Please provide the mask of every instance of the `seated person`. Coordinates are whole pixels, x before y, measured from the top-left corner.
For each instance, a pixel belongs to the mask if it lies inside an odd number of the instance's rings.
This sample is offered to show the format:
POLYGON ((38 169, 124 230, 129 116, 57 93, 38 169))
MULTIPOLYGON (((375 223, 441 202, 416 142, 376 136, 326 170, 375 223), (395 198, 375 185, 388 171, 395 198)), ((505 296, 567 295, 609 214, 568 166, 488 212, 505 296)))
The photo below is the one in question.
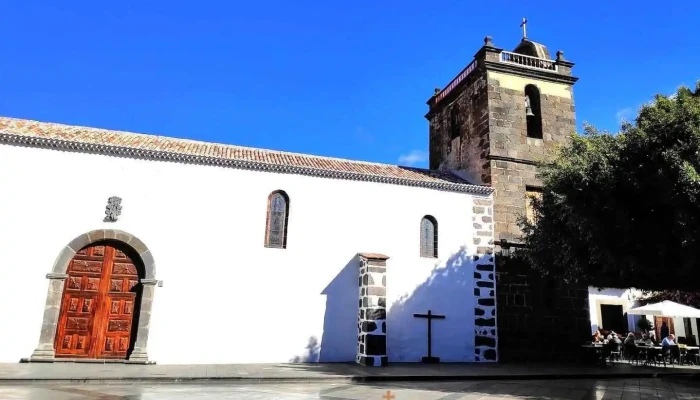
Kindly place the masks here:
POLYGON ((608 338, 609 343, 617 344, 621 344, 623 343, 622 341, 617 334, 613 332, 613 334, 608 338))
POLYGON ((627 336, 624 341, 624 345, 626 346, 635 344, 635 336, 633 332, 629 332, 627 336))
POLYGON ((641 344, 645 345, 650 347, 655 345, 654 341, 652 339, 649 335, 645 334, 645 336, 644 334, 640 343, 641 344))
POLYGON ((597 329, 596 331, 593 335, 593 343, 598 343, 602 342, 602 340, 600 332, 597 329))
POLYGON ((652 330, 647 333, 648 337, 652 342, 656 343, 656 336, 654 331, 652 330))
POLYGON ((663 339, 662 343, 662 347, 665 348, 667 348, 671 346, 676 345, 675 340, 675 336, 672 334, 669 335, 663 339))

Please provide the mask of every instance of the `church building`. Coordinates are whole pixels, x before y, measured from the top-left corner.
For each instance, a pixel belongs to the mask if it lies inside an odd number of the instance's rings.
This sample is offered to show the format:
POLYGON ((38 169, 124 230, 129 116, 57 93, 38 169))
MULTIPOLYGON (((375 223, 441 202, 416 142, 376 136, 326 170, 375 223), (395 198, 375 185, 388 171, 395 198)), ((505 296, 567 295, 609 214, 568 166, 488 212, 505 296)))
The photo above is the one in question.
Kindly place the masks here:
MULTIPOLYGON (((428 100, 430 169, 421 169, 11 118, 0 118, 0 280, 7 283, 0 293, 0 362, 92 362, 106 359, 113 362, 173 364, 220 363, 353 362, 373 367, 395 362, 495 362, 504 357, 500 342, 503 329, 513 334, 509 343, 516 351, 514 314, 535 312, 527 284, 516 290, 513 278, 506 277, 503 294, 495 266, 498 251, 517 239, 516 216, 527 211, 527 196, 538 189, 533 162, 574 131, 571 67, 560 52, 553 61, 545 47, 525 38, 512 52, 497 48, 489 37, 466 68, 428 100)), ((577 289, 567 290, 563 308, 551 306, 551 314, 567 313, 577 325, 577 289)))

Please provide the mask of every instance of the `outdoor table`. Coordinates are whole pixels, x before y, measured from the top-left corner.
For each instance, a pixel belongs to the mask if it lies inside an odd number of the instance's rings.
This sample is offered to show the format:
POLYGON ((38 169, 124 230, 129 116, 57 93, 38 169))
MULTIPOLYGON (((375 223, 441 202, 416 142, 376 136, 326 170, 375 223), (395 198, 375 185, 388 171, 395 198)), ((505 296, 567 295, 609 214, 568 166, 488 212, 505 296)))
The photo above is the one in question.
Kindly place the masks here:
MULTIPOLYGON (((643 355, 645 361, 644 363, 646 366, 649 362, 653 360, 653 356, 661 352, 663 348, 660 346, 649 346, 634 344, 640 352, 640 356, 643 355)), ((665 367, 665 360, 663 360, 664 365, 665 367)))
POLYGON ((696 346, 679 346, 680 350, 686 352, 686 361, 693 365, 697 365, 696 361, 700 362, 700 347, 696 346), (689 355, 693 355, 693 357, 691 358, 687 356, 689 355))

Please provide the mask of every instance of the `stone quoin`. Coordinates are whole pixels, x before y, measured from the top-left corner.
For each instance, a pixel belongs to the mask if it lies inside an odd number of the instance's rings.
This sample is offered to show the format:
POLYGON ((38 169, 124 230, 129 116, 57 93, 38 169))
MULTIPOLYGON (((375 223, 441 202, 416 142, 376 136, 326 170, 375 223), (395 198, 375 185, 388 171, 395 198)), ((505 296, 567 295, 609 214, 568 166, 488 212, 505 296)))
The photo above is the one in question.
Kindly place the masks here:
POLYGON ((358 254, 360 259, 359 272, 359 287, 358 338, 357 363, 366 366, 384 366, 388 365, 387 348, 387 333, 386 318, 387 314, 386 299, 386 262, 389 257, 381 254, 367 253, 358 254))

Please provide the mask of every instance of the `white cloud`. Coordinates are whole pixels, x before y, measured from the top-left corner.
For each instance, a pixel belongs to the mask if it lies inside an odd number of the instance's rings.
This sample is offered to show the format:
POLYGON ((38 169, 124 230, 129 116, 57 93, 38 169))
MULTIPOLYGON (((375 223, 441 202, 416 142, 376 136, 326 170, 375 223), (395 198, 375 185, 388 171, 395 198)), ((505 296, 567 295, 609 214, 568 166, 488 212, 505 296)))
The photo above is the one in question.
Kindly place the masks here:
POLYGON ((669 92, 667 93, 671 93, 667 96, 671 99, 673 99, 676 97, 678 90, 682 87, 686 87, 690 89, 692 92, 695 88, 695 84, 691 85, 684 83, 680 83, 682 84, 677 85, 675 89, 667 91, 669 92))
POLYGON ((398 163, 404 165, 409 166, 413 166, 420 163, 428 161, 428 153, 423 151, 417 150, 413 150, 407 154, 403 154, 399 156, 398 163))

